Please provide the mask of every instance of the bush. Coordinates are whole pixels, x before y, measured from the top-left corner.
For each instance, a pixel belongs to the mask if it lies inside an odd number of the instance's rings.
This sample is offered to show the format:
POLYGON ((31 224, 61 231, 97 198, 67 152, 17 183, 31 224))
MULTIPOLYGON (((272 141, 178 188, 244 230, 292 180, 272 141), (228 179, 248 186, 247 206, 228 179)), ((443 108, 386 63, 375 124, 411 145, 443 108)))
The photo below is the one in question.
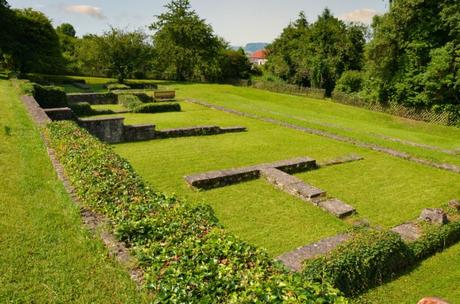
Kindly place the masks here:
POLYGON ((359 71, 345 71, 338 80, 336 84, 335 89, 336 91, 346 93, 348 94, 360 92, 362 90, 364 81, 364 77, 363 72, 359 71))
POLYGON ((118 103, 122 105, 126 108, 130 110, 132 110, 139 106, 140 106, 144 103, 136 96, 131 94, 122 94, 118 95, 118 103))
POLYGON ((88 116, 93 115, 94 111, 91 107, 91 105, 87 102, 77 102, 79 103, 74 103, 70 104, 70 107, 74 113, 75 114, 78 116, 88 116))
POLYGON ((303 273, 306 279, 321 282, 326 282, 331 284, 349 296, 356 295, 393 277, 409 266, 413 264, 414 260, 413 254, 407 246, 397 234, 391 232, 371 231, 362 231, 354 234, 351 240, 341 245, 329 255, 320 257, 306 262, 303 273))
POLYGON ((181 106, 177 103, 149 103, 145 104, 142 104, 133 108, 133 112, 136 113, 153 113, 168 112, 181 111, 181 106))
POLYGON ((109 84, 108 83, 107 88, 109 91, 120 90, 127 90, 131 89, 131 87, 127 85, 123 84, 109 84))
POLYGON ((139 265, 145 273, 145 283, 147 288, 155 292, 155 302, 162 303, 283 303, 347 303, 329 284, 319 284, 306 281, 297 274, 288 273, 270 258, 263 250, 257 249, 220 229, 210 206, 190 204, 154 191, 136 174, 128 162, 113 152, 111 147, 98 141, 86 131, 77 127, 74 122, 54 122, 48 125, 45 134, 56 153, 83 204, 109 218, 119 239, 125 241, 139 260, 139 265))
POLYGON ((67 97, 65 91, 61 87, 51 86, 43 86, 36 84, 34 86, 33 95, 39 105, 43 108, 55 108, 66 107, 68 106, 67 97))

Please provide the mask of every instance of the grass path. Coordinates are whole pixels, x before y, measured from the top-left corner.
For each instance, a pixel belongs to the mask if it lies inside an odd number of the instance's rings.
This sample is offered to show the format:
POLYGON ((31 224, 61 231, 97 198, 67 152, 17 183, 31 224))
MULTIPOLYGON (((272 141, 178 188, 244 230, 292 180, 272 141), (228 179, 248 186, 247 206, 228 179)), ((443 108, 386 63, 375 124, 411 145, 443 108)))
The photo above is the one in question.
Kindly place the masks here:
POLYGON ((0 103, 2 107, 0 114, 0 235, 0 303, 141 303, 146 299, 137 289, 125 270, 107 256, 107 251, 99 240, 94 239, 89 232, 83 229, 78 209, 69 199, 62 185, 56 178, 38 131, 32 124, 10 82, 2 80, 0 84, 0 103))

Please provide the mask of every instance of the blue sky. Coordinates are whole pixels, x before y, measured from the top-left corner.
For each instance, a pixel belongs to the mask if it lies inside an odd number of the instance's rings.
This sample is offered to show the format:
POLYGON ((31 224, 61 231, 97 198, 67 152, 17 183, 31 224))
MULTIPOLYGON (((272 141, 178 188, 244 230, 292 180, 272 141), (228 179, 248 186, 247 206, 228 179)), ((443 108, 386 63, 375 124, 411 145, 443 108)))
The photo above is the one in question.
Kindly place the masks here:
MULTIPOLYGON (((244 45, 248 42, 270 42, 280 34, 282 30, 290 21, 295 20, 301 10, 305 11, 307 17, 310 22, 315 20, 325 7, 329 7, 335 15, 344 20, 360 20, 368 23, 371 16, 378 13, 384 13, 388 8, 388 0, 258 0, 191 0, 192 6, 200 16, 213 26, 215 32, 233 45, 244 45)), ((88 33, 101 33, 110 26, 132 29, 145 28, 154 20, 153 16, 161 13, 168 0, 107 0, 97 1, 85 0, 81 1, 77 0, 9 0, 10 5, 15 8, 31 7, 42 11, 52 19, 55 26, 66 21, 73 24, 79 36, 88 33)))

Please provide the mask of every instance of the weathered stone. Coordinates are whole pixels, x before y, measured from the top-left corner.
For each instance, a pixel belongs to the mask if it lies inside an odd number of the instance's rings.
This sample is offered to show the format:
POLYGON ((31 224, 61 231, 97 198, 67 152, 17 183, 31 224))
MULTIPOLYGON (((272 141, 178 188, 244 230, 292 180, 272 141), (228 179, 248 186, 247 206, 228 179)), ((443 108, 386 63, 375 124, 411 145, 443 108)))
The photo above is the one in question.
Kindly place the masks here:
POLYGON ((353 162, 363 160, 364 158, 358 155, 354 154, 349 154, 351 155, 347 155, 320 163, 319 166, 323 167, 328 166, 338 165, 353 162))
MULTIPOLYGON (((290 160, 245 167, 223 170, 214 171, 188 176, 185 177, 186 182, 190 185, 196 188, 207 189, 217 188, 244 181, 256 179, 260 177, 260 170, 271 168, 274 169, 281 168, 285 171, 291 172, 292 171, 296 172, 302 170, 307 170, 316 167, 316 161, 309 158, 296 158, 290 160)), ((287 174, 283 172, 278 170, 281 174, 287 174)), ((301 182, 300 180, 296 179, 295 182, 301 182)))
POLYGON ((155 125, 147 124, 143 124, 145 125, 124 125, 123 135, 124 141, 128 142, 150 140, 155 138, 155 125))
POLYGON ((39 105, 35 98, 31 96, 22 96, 21 98, 27 109, 29 113, 32 117, 39 125, 43 126, 50 122, 51 122, 51 120, 41 107, 39 105))
POLYGON ((82 127, 86 129, 89 133, 98 138, 102 141, 109 143, 118 143, 123 142, 124 138, 124 117, 111 117, 109 118, 87 119, 79 119, 78 124, 82 127))
POLYGON ((405 223, 401 225, 395 227, 390 230, 396 233, 397 233, 401 236, 404 241, 411 242, 416 240, 421 237, 422 233, 420 229, 415 223, 409 222, 410 223, 405 223))
POLYGON ((197 126, 195 127, 180 128, 172 129, 167 129, 159 131, 156 131, 157 135, 157 137, 163 138, 184 137, 190 136, 194 136, 213 135, 220 134, 221 132, 220 128, 217 126, 197 126))
POLYGON ((76 120, 76 116, 75 115, 71 109, 67 107, 63 107, 65 108, 54 108, 44 109, 44 111, 52 121, 72 120, 76 120))
POLYGON ((422 299, 416 304, 449 304, 448 302, 440 298, 434 297, 427 297, 422 299))
POLYGON ((460 201, 458 200, 451 200, 448 205, 449 207, 458 211, 460 211, 460 201))
POLYGON ((248 128, 240 126, 236 126, 234 127, 226 127, 220 128, 221 132, 224 133, 231 133, 242 132, 246 132, 248 128))
POLYGON ((175 99, 175 91, 155 91, 154 93, 154 97, 156 100, 163 101, 175 99))
POLYGON ((350 239, 350 235, 346 234, 341 234, 339 235, 321 240, 313 244, 299 248, 291 252, 286 253, 276 258, 281 261, 285 266, 294 271, 301 271, 302 269, 303 262, 321 255, 325 255, 333 250, 342 243, 350 239))
POLYGON ((442 209, 436 208, 428 208, 423 210, 420 216, 420 219, 428 222, 432 224, 442 225, 448 223, 448 220, 447 215, 442 209))
POLYGON ((318 206, 322 208, 324 210, 334 215, 339 218, 343 218, 355 213, 356 209, 351 206, 337 199, 330 199, 323 201, 319 202, 318 206))

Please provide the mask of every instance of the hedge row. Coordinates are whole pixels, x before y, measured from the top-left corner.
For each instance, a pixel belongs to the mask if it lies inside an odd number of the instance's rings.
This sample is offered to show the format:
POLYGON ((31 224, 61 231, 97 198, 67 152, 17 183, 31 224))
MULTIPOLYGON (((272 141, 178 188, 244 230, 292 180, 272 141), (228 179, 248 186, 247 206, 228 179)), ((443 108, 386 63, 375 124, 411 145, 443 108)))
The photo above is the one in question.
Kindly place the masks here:
POLYGON ((247 303, 251 302, 280 303, 346 303, 345 299, 328 284, 313 283, 305 280, 298 274, 291 274, 274 261, 262 250, 255 248, 227 233, 221 229, 211 208, 205 205, 192 206, 174 197, 168 197, 151 189, 134 171, 128 162, 113 152, 109 146, 101 143, 71 122, 53 122, 47 127, 46 135, 64 167, 82 202, 93 210, 103 213, 112 221, 114 230, 118 238, 129 245, 145 273, 145 281, 147 288, 154 292, 156 303, 247 303))
POLYGON ((122 105, 126 108, 130 110, 132 110, 139 106, 140 106, 144 103, 140 100, 140 98, 134 95, 130 94, 122 94, 118 95, 118 103, 122 105))
POLYGON ((388 231, 363 230, 358 232, 354 232, 351 240, 343 244, 329 254, 312 260, 306 261, 303 273, 306 279, 322 283, 328 283, 342 291, 346 296, 355 296, 371 288, 379 285, 401 274, 417 264, 422 260, 460 241, 460 222, 452 222, 441 227, 433 226, 427 226, 423 237, 414 242, 408 244, 404 243, 398 234, 388 231))
POLYGON ((33 82, 27 81, 21 81, 20 86, 22 93, 27 95, 31 95, 35 98, 39 105, 43 108, 54 108, 67 107, 68 105, 67 97, 65 91, 61 87, 51 86, 43 86, 33 82))
POLYGON ((114 114, 114 111, 110 110, 94 110, 88 102, 78 102, 76 103, 72 103, 68 106, 71 108, 75 115, 80 116, 78 117, 85 116, 99 115, 108 114, 114 114))
POLYGON ((177 103, 145 103, 147 104, 142 104, 137 106, 133 108, 133 112, 136 113, 150 113, 171 112, 177 112, 181 111, 181 106, 177 103))

